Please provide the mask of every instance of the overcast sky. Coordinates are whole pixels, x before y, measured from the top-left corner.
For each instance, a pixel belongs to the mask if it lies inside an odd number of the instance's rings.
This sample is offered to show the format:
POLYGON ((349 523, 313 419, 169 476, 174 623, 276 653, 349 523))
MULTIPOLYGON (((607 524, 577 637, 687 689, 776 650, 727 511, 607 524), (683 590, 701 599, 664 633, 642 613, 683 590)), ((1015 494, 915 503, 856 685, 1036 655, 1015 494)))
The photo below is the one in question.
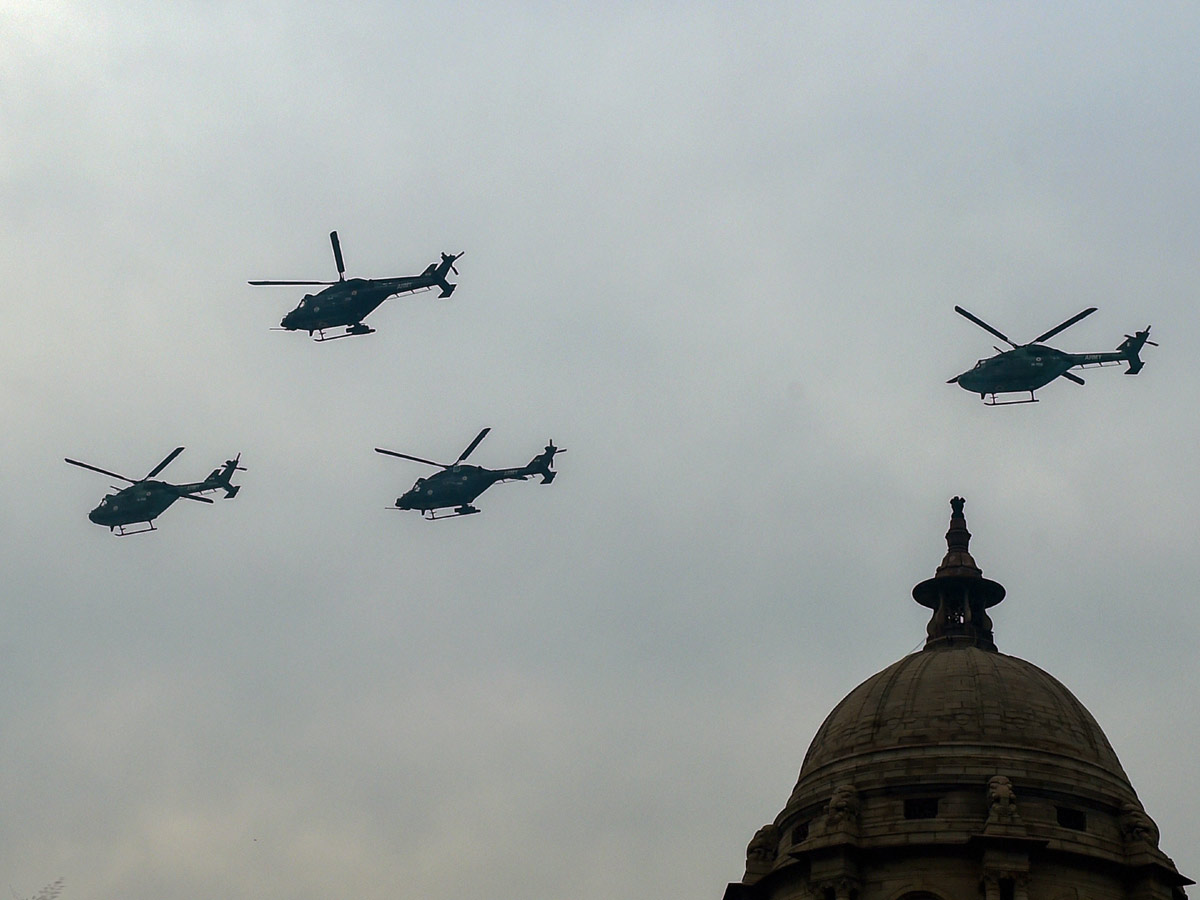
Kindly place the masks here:
POLYGON ((1197 686, 1200 337, 1200 11, 1192 4, 496 4, 132 3, 10 0, 0 10, 0 263, 5 279, 0 528, 0 887, 26 898, 61 875, 64 900, 189 900, 196 897, 607 900, 716 898, 742 874, 746 842, 783 807, 818 724, 849 689, 921 644, 927 614, 908 593, 941 561, 951 495, 964 494, 975 559, 1009 594, 993 615, 1000 650, 1029 659, 1061 679, 1097 716, 1183 874, 1200 877, 1194 750, 1200 739, 1197 686), (1150 322, 1159 341, 1136 379, 1112 367, 1043 388, 1038 404, 992 409, 946 380, 992 352, 993 338, 952 312, 958 303, 1023 342, 1090 305, 1100 310, 1053 340, 1064 351, 1107 350, 1150 322), (441 252, 464 251, 455 296, 392 299, 369 318, 377 334, 323 345, 272 328, 305 289, 247 286, 247 279, 335 277, 327 233, 338 229, 350 276, 416 274, 441 252), (479 500, 483 515, 435 524, 385 508, 428 467, 372 453, 373 446, 451 460, 484 425, 493 428, 471 461, 494 467, 524 464, 550 438, 565 448, 554 485, 500 484, 479 500), (85 519, 111 480, 64 464, 67 456, 139 478, 177 445, 188 447, 163 477, 191 482, 239 450, 247 467, 237 501, 171 507, 154 534, 118 539, 85 519))

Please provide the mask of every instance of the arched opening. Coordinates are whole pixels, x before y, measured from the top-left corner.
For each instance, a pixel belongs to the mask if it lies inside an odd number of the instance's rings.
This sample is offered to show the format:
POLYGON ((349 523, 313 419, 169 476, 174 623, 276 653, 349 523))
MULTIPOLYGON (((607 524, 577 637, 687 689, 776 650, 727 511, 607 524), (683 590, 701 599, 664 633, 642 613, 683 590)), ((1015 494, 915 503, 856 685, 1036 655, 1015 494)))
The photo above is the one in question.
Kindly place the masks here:
POLYGON ((927 890, 920 890, 916 891, 908 891, 896 897, 891 900, 946 900, 943 897, 927 890))

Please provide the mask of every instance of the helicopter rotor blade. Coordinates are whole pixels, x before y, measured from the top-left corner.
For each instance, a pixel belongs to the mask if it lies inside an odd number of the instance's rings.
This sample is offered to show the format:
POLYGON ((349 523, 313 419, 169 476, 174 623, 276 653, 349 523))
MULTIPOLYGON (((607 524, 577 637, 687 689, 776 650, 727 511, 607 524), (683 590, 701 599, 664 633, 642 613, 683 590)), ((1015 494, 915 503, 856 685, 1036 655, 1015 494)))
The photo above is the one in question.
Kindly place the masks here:
POLYGON ((405 459, 419 462, 441 468, 449 468, 449 465, 406 454, 377 447, 375 451, 379 453, 405 459))
POLYGON ((1004 334, 960 306, 955 306, 953 310, 990 333, 1004 341, 1014 348, 1019 346, 1004 334))
POLYGON ((1034 339, 1031 343, 1040 343, 1049 339, 1097 310, 1095 307, 1090 307, 1063 322, 1059 325, 1034 339))
POLYGON ((1085 380, 1068 371, 1061 373, 1061 376, 1079 385, 1085 385, 1085 380))
POLYGON ((192 494, 183 493, 179 495, 182 498, 211 504, 215 503, 212 499, 192 494))
POLYGON ((339 282, 318 281, 278 280, 258 280, 246 282, 249 284, 256 286, 287 285, 292 286, 318 286, 316 285, 327 286, 336 284, 339 282))
POLYGON ((158 474, 184 450, 184 447, 178 447, 174 450, 146 475, 143 480, 149 480, 158 474))
POLYGON ((125 476, 82 462, 68 458, 64 458, 67 463, 128 482, 132 484, 138 483, 136 481, 125 476))
POLYGON ((344 281, 344 276, 345 268, 340 243, 336 230, 330 233, 330 238, 339 275, 339 281, 344 281))
POLYGON ((463 461, 469 456, 482 440, 490 432, 490 427, 484 427, 481 431, 461 454, 456 461, 456 464, 463 461))

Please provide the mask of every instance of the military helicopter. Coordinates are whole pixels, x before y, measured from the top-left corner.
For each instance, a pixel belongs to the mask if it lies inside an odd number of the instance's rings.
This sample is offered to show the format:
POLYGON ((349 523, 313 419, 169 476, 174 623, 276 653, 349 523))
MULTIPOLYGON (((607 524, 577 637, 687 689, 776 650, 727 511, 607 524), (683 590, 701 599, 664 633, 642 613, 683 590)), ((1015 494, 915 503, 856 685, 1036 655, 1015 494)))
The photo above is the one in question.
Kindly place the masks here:
POLYGON ((1159 346, 1148 338, 1150 327, 1127 336, 1115 351, 1092 353, 1068 353, 1046 346, 1042 343, 1094 312, 1095 307, 1085 309, 1026 344, 1018 345, 1001 332, 963 308, 954 306, 956 312, 1010 345, 1013 349, 1005 351, 996 346, 997 356, 979 360, 973 368, 949 380, 966 390, 979 393, 985 404, 990 406, 1037 402, 1034 392, 1060 376, 1082 386, 1084 380, 1068 370, 1077 367, 1094 367, 1129 363, 1125 374, 1136 375, 1144 366, 1138 354, 1144 345, 1159 346), (997 394, 1029 392, 1029 397, 1016 400, 999 400, 997 394))
POLYGON ((553 470, 553 460, 556 453, 565 452, 550 441, 541 453, 536 456, 525 466, 492 470, 472 465, 462 464, 489 432, 491 428, 483 428, 453 464, 445 464, 381 448, 375 448, 376 452, 438 467, 443 469, 427 478, 418 479, 411 489, 398 498, 394 508, 404 510, 420 510, 424 517, 430 520, 473 514, 481 511, 470 503, 495 483, 507 480, 526 480, 530 475, 541 474, 543 485, 552 482, 556 474, 553 470), (451 508, 453 512, 438 514, 438 510, 451 508))
POLYGON ((176 485, 153 479, 185 449, 179 446, 150 471, 143 479, 137 480, 75 460, 66 458, 67 463, 129 482, 131 486, 120 489, 114 488, 115 493, 106 495, 87 517, 96 524, 106 526, 119 537, 157 530, 153 521, 178 499, 182 498, 212 504, 212 500, 197 494, 224 488, 226 499, 233 498, 241 488, 230 483, 231 476, 236 471, 246 471, 239 465, 240 454, 212 472, 204 481, 176 485), (149 527, 132 529, 127 526, 143 523, 149 527))
POLYGON ((326 285, 325 290, 305 296, 296 308, 285 315, 281 322, 281 330, 305 330, 319 342, 352 336, 369 334, 375 331, 361 321, 391 296, 425 290, 436 286, 441 288, 440 298, 450 297, 457 285, 446 281, 448 272, 458 273, 453 263, 464 254, 441 254, 441 263, 431 263, 420 275, 375 279, 352 278, 346 281, 344 263, 337 231, 332 231, 330 238, 340 279, 335 282, 313 281, 275 281, 271 280, 249 281, 249 285, 326 285), (345 326, 345 333, 327 336, 325 330, 345 326))

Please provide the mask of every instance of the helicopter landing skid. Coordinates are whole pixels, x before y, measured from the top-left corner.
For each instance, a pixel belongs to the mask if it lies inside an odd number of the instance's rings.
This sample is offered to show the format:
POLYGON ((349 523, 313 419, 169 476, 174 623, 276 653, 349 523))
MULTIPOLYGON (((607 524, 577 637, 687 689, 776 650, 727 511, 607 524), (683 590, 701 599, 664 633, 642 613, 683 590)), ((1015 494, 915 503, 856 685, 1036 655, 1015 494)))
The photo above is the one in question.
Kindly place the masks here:
POLYGON ((983 398, 984 405, 991 406, 1012 405, 1016 405, 1039 402, 1031 390, 1027 399, 999 400, 997 394, 991 394, 983 398))
POLYGON ((432 521, 442 519, 458 517, 479 513, 481 510, 475 507, 468 505, 464 505, 456 508, 453 512, 445 513, 439 515, 435 510, 430 510, 423 516, 428 520, 432 521))
POLYGON ((124 525, 116 526, 110 529, 116 536, 120 537, 152 532, 157 530, 152 521, 148 521, 143 523, 130 523, 133 524, 143 524, 149 527, 147 527, 130 530, 128 526, 124 525))
POLYGON ((376 330, 361 323, 357 325, 348 327, 345 333, 330 336, 326 336, 324 329, 318 329, 314 338, 314 342, 324 342, 354 336, 371 334, 376 330))

